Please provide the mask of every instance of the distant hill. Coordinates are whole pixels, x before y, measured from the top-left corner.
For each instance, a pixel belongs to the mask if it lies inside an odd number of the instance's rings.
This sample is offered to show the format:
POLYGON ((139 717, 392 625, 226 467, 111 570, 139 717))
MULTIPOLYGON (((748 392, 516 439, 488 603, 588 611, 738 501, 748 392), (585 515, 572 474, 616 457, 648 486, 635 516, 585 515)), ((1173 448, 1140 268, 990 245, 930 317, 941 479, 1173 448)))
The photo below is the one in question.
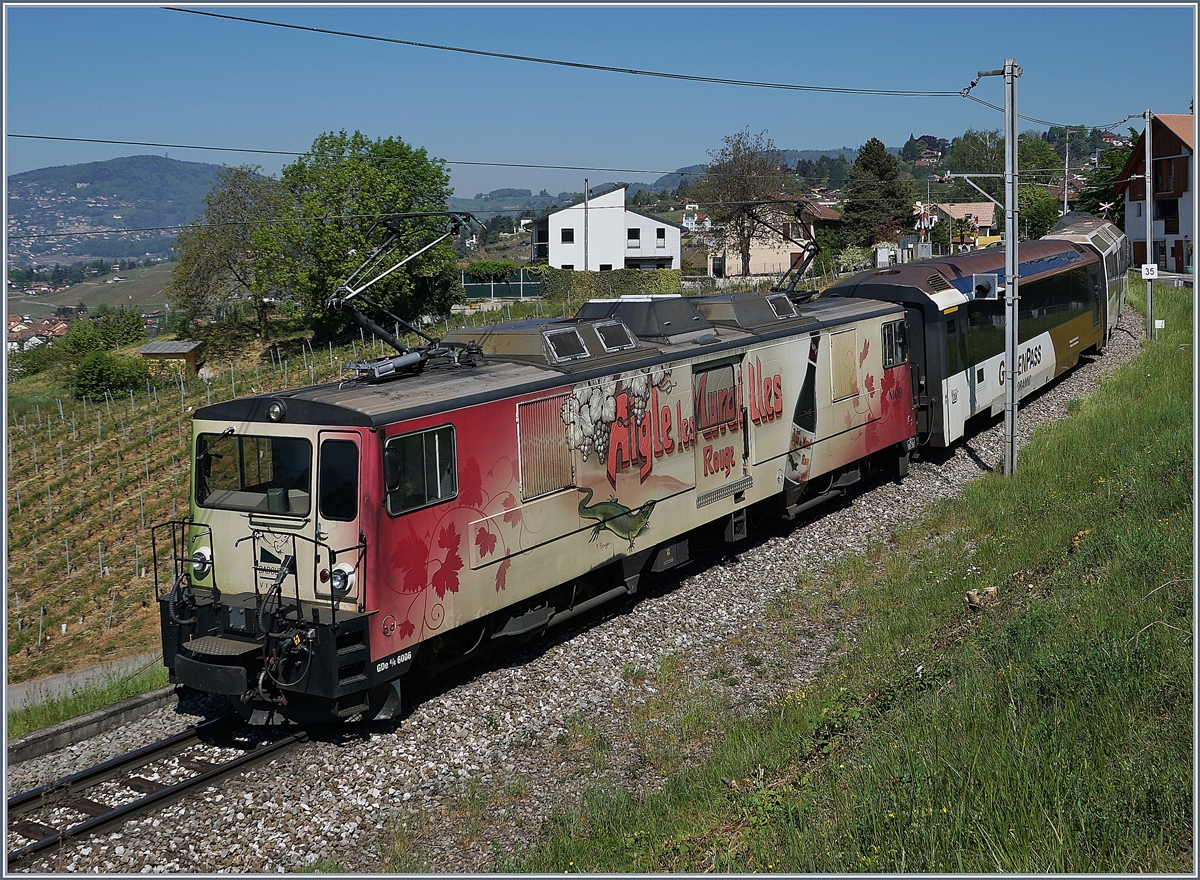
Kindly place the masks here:
POLYGON ((447 200, 448 210, 468 211, 484 222, 497 214, 505 214, 514 218, 524 211, 530 211, 539 216, 550 208, 569 203, 576 193, 562 192, 553 197, 544 189, 535 196, 527 189, 501 188, 486 194, 480 193, 473 198, 453 196, 447 200))
POLYGON ((8 232, 12 235, 112 230, 113 235, 9 240, 10 259, 18 264, 72 262, 89 257, 120 258, 167 252, 175 236, 172 230, 118 234, 119 230, 182 224, 194 221, 204 210, 204 201, 221 166, 177 160, 155 155, 141 155, 83 164, 49 167, 8 176, 8 232))

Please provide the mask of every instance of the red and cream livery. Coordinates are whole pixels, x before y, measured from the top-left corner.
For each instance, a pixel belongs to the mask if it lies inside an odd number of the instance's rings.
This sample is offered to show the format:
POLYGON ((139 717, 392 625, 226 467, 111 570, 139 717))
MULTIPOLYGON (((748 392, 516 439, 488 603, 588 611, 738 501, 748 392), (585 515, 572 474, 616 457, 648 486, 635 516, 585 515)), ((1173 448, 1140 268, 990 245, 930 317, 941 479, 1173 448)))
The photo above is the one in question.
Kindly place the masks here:
POLYGON ((190 518, 160 527, 169 531, 177 575, 160 600, 165 663, 176 681, 200 690, 230 695, 255 721, 387 717, 399 706, 399 681, 412 667, 435 671, 504 638, 532 635, 605 601, 636 591, 641 576, 685 562, 696 530, 723 527, 727 541, 746 535, 746 510, 759 502, 793 516, 883 465, 902 475, 917 437, 903 305, 842 298, 797 303, 785 294, 700 296, 589 301, 572 319, 520 322, 452 332, 436 346, 459 353, 441 366, 418 368, 407 354, 362 379, 222 402, 199 410, 193 421, 193 479, 190 518))

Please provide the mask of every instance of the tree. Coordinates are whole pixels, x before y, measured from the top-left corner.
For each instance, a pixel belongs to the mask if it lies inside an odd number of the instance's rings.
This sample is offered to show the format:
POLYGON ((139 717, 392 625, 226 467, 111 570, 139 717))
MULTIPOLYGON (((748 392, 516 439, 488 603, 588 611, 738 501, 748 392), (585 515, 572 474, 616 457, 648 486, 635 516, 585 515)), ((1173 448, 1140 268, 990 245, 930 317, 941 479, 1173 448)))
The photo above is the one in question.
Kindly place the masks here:
POLYGON ((688 190, 704 207, 716 225, 724 227, 727 239, 740 256, 743 275, 749 275, 751 242, 755 239, 774 236, 759 220, 757 214, 763 203, 789 190, 789 175, 780 169, 784 158, 765 131, 752 135, 748 129, 723 137, 723 147, 708 151, 711 161, 705 168, 707 177, 688 190))
MULTIPOLYGON (((998 130, 982 131, 968 129, 962 136, 953 139, 947 166, 953 173, 1004 174, 1004 141, 998 130)), ((955 181, 951 194, 945 200, 961 201, 978 201, 985 198, 964 180, 955 181)), ((1004 197, 1004 178, 986 177, 973 180, 977 185, 994 198, 1002 202, 1004 197)))
POLYGON ((1038 171, 1047 172, 1047 176, 1061 173, 1063 166, 1063 161, 1048 144, 1035 133, 1025 133, 1020 136, 1018 144, 1018 167, 1020 171, 1038 171))
POLYGON ((102 305, 98 310, 95 320, 95 325, 104 348, 113 349, 145 339, 146 329, 139 313, 131 309, 111 309, 102 305))
POLYGON ((1095 147, 1092 140, 1097 140, 1102 144, 1102 132, 1098 129, 1093 129, 1091 133, 1086 126, 1080 125, 1071 126, 1051 126, 1042 137, 1053 149, 1061 162, 1067 158, 1067 150, 1078 156, 1088 156, 1095 147))
POLYGON ((1086 185, 1077 202, 1077 209, 1098 216, 1104 216, 1120 228, 1124 229, 1125 211, 1125 201, 1123 193, 1116 192, 1114 188, 1115 182, 1121 179, 1121 173, 1133 147, 1129 147, 1120 149, 1111 149, 1101 154, 1097 167, 1086 176, 1086 185), (1101 206, 1107 204, 1113 205, 1105 211, 1101 206))
POLYGON ((177 237, 176 248, 179 258, 172 274, 170 289, 174 307, 190 319, 212 314, 243 299, 248 299, 253 305, 260 335, 268 336, 268 299, 277 292, 273 280, 278 254, 277 241, 269 224, 280 216, 285 206, 285 193, 276 179, 261 175, 259 166, 222 167, 205 201, 206 207, 202 220, 182 230, 177 237))
POLYGON ((882 240, 896 240, 901 230, 912 227, 914 197, 911 179, 901 179, 897 161, 878 138, 871 138, 860 150, 851 169, 847 200, 844 215, 846 241, 867 245, 882 240))
POLYGON ((951 234, 957 247, 962 240, 964 236, 971 232, 971 226, 965 218, 954 218, 952 222, 947 218, 939 220, 930 231, 930 240, 933 244, 945 249, 948 254, 951 249, 951 234))
POLYGON ((1019 232, 1024 240, 1039 238, 1050 230, 1059 217, 1059 202, 1044 186, 1033 184, 1019 187, 1018 202, 1019 232))
MULTIPOLYGON (((385 214, 443 210, 452 191, 445 164, 395 137, 371 140, 356 130, 352 135, 344 131, 317 136, 310 151, 283 169, 281 182, 288 199, 283 221, 275 228, 280 258, 276 279, 280 286, 292 291, 317 337, 330 338, 345 330, 348 319, 325 309, 326 300, 385 238, 388 231, 376 221, 385 214)), ((461 294, 452 244, 447 239, 372 286, 366 295, 406 321, 426 314, 445 314, 461 294)), ((398 259, 422 248, 446 228, 445 218, 399 221, 398 259)))
POLYGON ((904 145, 902 149, 901 156, 906 162, 914 162, 920 158, 922 152, 929 148, 922 139, 915 138, 911 133, 909 138, 904 145))

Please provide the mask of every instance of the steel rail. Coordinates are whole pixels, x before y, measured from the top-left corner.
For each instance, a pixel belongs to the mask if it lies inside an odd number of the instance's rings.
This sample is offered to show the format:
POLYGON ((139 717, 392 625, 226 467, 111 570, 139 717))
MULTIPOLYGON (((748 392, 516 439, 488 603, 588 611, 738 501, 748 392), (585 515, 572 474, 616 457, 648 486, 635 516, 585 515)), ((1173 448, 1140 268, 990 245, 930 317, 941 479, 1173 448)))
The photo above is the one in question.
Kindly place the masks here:
POLYGON ((261 762, 294 745, 307 740, 307 732, 301 731, 287 735, 269 743, 258 744, 236 757, 218 764, 197 759, 192 766, 201 770, 194 776, 169 784, 144 781, 152 789, 133 801, 112 808, 81 797, 73 805, 69 798, 108 780, 119 780, 123 775, 168 757, 197 742, 207 734, 233 731, 237 725, 237 716, 224 716, 204 723, 100 764, 10 798, 7 803, 8 829, 28 838, 24 831, 15 829, 13 820, 47 807, 66 806, 81 812, 92 813, 90 818, 62 829, 54 829, 32 821, 25 830, 44 829, 50 833, 21 848, 8 852, 6 861, 9 868, 71 839, 100 831, 171 803, 192 791, 261 762))

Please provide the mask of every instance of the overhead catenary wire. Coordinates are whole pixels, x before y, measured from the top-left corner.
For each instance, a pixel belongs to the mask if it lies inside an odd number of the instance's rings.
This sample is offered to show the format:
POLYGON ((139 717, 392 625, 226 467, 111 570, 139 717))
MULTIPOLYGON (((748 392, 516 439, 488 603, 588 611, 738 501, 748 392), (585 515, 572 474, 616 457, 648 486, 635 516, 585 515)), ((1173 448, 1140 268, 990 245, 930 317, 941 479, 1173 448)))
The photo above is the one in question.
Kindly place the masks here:
POLYGON ((162 7, 166 11, 177 12, 299 31, 478 56, 579 69, 676 80, 747 87, 824 93, 870 95, 894 97, 957 97, 961 93, 953 91, 869 89, 834 86, 819 86, 746 80, 619 67, 451 46, 345 31, 175 7, 162 7))
MULTIPOLYGON (((875 89, 840 86, 821 86, 750 80, 629 68, 445 45, 304 25, 177 7, 161 7, 166 11, 182 13, 290 30, 477 56, 570 68, 683 81, 744 87, 819 93, 891 97, 958 97, 965 98, 1002 113, 1004 108, 970 94, 971 89, 980 82, 978 77, 963 90, 875 89)), ((1068 127, 1066 124, 1018 114, 1018 119, 1054 127, 1068 127)), ((1099 128, 1111 128, 1139 114, 1131 114, 1123 120, 1099 128)))

